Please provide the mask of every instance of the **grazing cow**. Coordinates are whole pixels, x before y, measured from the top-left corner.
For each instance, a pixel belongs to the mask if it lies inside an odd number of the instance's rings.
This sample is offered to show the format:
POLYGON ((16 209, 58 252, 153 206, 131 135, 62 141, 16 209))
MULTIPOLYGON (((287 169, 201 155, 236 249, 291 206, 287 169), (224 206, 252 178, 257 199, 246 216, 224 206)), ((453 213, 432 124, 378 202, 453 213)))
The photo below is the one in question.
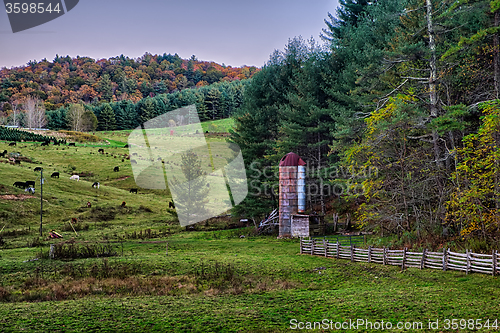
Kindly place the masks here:
POLYGON ((121 207, 125 207, 126 206, 126 202, 124 200, 121 205, 121 207))
POLYGON ((35 193, 35 188, 34 188, 30 186, 31 187, 26 188, 25 191, 26 192, 33 194, 35 193))
POLYGON ((99 182, 94 182, 92 185, 93 189, 95 186, 95 188, 99 188, 100 184, 99 182))
POLYGON ((80 179, 79 175, 73 175, 68 179, 73 180, 79 181, 79 177, 80 179))
POLYGON ((138 189, 136 188, 131 188, 129 192, 132 193, 136 193, 137 194, 138 193, 138 189))
POLYGON ((26 185, 34 188, 35 186, 35 181, 26 181, 26 183, 25 181, 26 185))
POLYGON ((37 167, 33 169, 35 170, 33 171, 37 172, 42 170, 42 168, 41 167, 37 167))
POLYGON ((10 141, 9 146, 16 146, 16 142, 11 142, 10 141))
POLYGON ((27 186, 25 182, 20 182, 18 181, 14 183, 13 186, 16 187, 22 188, 26 188, 27 186))
POLYGON ((91 208, 91 202, 88 201, 87 204, 87 208, 91 208))
POLYGON ((41 146, 49 146, 49 142, 45 142, 47 141, 43 142, 42 141, 41 146))
POLYGON ((68 142, 68 146, 75 146, 76 148, 76 144, 74 142, 70 142, 69 144, 68 142))
POLYGON ((129 148, 129 145, 127 144, 123 147, 125 148, 129 148))
POLYGON ((14 160, 14 162, 16 165, 20 165, 21 163, 21 161, 19 160, 14 160))
POLYGON ((130 164, 137 164, 137 161, 133 159, 129 161, 132 163, 130 164))
POLYGON ((173 202, 169 202, 169 208, 175 209, 175 206, 173 202))
POLYGON ((119 167, 117 166, 114 167, 114 172, 119 172, 119 167))
POLYGON ((5 157, 5 153, 1 152, 3 153, 0 153, 0 157, 5 157))
POLYGON ((104 148, 103 150, 102 148, 98 150, 98 153, 104 154, 104 148))
POLYGON ((51 174, 51 178, 57 178, 55 177, 59 178, 59 172, 54 172, 51 174))

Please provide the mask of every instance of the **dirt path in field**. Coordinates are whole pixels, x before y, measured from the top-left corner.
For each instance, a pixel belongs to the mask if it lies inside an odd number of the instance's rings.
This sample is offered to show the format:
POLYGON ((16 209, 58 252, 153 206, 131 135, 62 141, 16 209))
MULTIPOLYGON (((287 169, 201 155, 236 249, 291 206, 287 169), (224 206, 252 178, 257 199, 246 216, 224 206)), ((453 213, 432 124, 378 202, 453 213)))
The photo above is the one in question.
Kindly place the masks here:
POLYGON ((36 198, 35 196, 27 195, 19 194, 21 195, 0 195, 0 199, 9 200, 24 200, 30 198, 36 198))
POLYGON ((130 178, 130 176, 126 176, 122 177, 112 180, 112 182, 125 180, 126 179, 130 178))

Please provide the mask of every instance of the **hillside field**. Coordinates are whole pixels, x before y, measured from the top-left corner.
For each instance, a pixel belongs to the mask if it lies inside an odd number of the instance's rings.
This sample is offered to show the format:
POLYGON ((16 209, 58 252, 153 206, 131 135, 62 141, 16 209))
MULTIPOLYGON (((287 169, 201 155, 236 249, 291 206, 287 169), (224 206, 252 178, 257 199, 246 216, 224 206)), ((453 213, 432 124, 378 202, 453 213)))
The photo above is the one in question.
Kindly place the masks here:
MULTIPOLYGON (((168 190, 139 190, 137 195, 128 191, 135 186, 130 161, 123 156, 129 151, 123 147, 127 141, 127 131, 95 133, 104 140, 91 144, 76 143, 76 147, 42 147, 33 143, 20 143, 15 147, 9 147, 7 142, 0 142, 0 150, 16 151, 32 161, 19 165, 0 163, 0 325, 2 332, 32 331, 37 332, 60 331, 257 332, 284 332, 292 330, 292 323, 320 322, 325 319, 334 323, 360 320, 390 323, 395 327, 398 322, 422 323, 422 329, 403 329, 398 331, 443 331, 470 332, 473 318, 475 329, 479 319, 491 327, 479 331, 495 332, 499 319, 500 279, 488 275, 413 269, 401 270, 395 267, 299 255, 299 240, 279 240, 272 236, 257 236, 252 227, 228 229, 237 222, 221 218, 199 223, 192 231, 179 226, 174 210, 167 207, 171 198, 168 190), (43 190, 43 236, 39 237, 40 213, 40 189, 30 198, 19 199, 26 192, 11 185, 16 181, 36 180, 40 173, 32 170, 42 165, 46 180, 43 190), (62 239, 47 238, 50 229, 62 234, 62 239), (68 179, 73 171, 83 175, 79 182, 68 179), (50 244, 58 245, 54 259, 49 258, 50 244), (439 330, 429 329, 429 322, 439 320, 439 330), (96 180, 102 184, 99 189, 90 187, 96 180), (451 328, 451 319, 458 319, 456 329, 451 328), (55 171, 60 172, 60 179, 49 177, 55 171), (96 154, 99 147, 109 154, 96 154), (112 171, 117 165, 121 171, 112 171)), ((350 327, 345 332, 370 331, 364 326, 350 327)), ((217 127, 226 129, 232 124, 216 123, 217 127)), ((316 331, 331 331, 324 326, 316 331)))

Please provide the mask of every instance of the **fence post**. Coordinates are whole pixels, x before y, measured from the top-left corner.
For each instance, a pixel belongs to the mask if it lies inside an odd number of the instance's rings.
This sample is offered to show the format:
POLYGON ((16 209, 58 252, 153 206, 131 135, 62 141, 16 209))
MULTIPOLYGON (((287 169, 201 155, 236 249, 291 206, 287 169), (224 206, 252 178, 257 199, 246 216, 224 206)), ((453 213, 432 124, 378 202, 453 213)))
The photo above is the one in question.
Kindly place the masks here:
POLYGON ((425 267, 425 260, 427 249, 424 249, 422 253, 422 256, 420 265, 420 269, 424 269, 425 267))
POLYGON ((311 255, 314 255, 315 239, 313 237, 311 240, 311 255))
POLYGON ((442 270, 445 271, 446 271, 446 261, 447 263, 446 256, 446 248, 443 248, 442 263, 442 270))
POLYGON ((323 239, 324 255, 326 258, 327 256, 327 243, 326 239, 323 239))
POLYGON ((492 275, 494 276, 496 275, 497 259, 497 255, 496 250, 492 250, 492 266, 493 264, 492 275))
POLYGON ((372 262, 371 261, 371 252, 372 248, 373 247, 369 246, 368 251, 368 263, 372 262))
POLYGON ((385 246, 383 248, 383 265, 386 265, 387 255, 386 256, 387 250, 385 246))
POLYGON ((467 275, 470 269, 470 253, 468 249, 466 251, 467 266, 466 269, 466 273, 467 275))
POLYGON ((52 259, 54 259, 54 244, 50 244, 49 258, 52 259))
POLYGON ((354 260, 354 253, 355 245, 353 244, 351 244, 351 262, 355 261, 354 260))
POLYGON ((340 259, 339 258, 340 245, 337 239, 336 248, 336 259, 340 259))
POLYGON ((302 237, 300 237, 300 254, 303 254, 303 248, 302 237))
POLYGON ((406 255, 407 250, 406 246, 403 251, 403 256, 402 265, 401 269, 404 270, 405 270, 406 259, 407 253, 406 255))

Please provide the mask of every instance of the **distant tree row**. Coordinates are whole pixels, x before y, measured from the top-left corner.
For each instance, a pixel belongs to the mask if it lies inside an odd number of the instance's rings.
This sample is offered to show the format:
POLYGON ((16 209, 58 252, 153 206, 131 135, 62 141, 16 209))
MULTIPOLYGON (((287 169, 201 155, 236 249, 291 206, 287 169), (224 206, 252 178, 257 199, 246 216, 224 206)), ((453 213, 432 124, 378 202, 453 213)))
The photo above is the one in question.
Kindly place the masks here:
POLYGON ((176 54, 154 55, 147 53, 141 57, 134 60, 123 55, 113 58, 96 60, 86 57, 73 58, 56 56, 52 62, 45 59, 39 62, 31 61, 26 66, 0 70, 0 110, 10 115, 14 103, 23 103, 27 97, 36 97, 43 101, 46 110, 55 110, 61 107, 81 102, 97 104, 105 102, 118 102, 124 100, 130 100, 136 103, 143 98, 182 91, 188 88, 208 86, 214 83, 225 81, 229 82, 249 79, 258 69, 254 67, 243 66, 237 68, 199 60, 194 55, 189 59, 182 59, 176 54))
POLYGON ((201 121, 228 118, 239 110, 243 102, 243 96, 248 80, 241 81, 222 82, 194 89, 187 89, 179 92, 158 95, 154 97, 148 97, 135 102, 128 100, 108 103, 90 104, 73 104, 46 112, 48 121, 47 127, 54 130, 67 129, 80 131, 133 129, 145 122, 166 112, 185 106, 195 104, 201 121))

